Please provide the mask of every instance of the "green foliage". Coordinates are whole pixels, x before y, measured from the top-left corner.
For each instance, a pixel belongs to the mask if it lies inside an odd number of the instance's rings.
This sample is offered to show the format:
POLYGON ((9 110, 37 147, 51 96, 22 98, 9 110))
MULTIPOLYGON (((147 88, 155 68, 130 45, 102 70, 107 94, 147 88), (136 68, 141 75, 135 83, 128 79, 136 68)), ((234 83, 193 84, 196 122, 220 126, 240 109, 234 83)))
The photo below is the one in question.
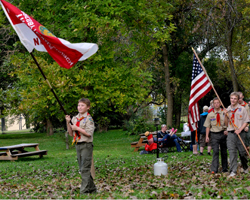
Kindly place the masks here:
POLYGON ((147 132, 145 131, 149 131, 151 132, 155 131, 154 123, 152 122, 148 122, 144 120, 146 119, 142 119, 144 118, 139 116, 138 118, 132 120, 131 118, 129 121, 124 121, 124 127, 127 131, 127 134, 132 135, 136 134, 137 135, 143 133, 147 132))
MULTIPOLYGON (((77 101, 82 97, 88 97, 92 103, 92 114, 95 120, 95 110, 105 113, 106 111, 110 111, 112 106, 118 113, 126 114, 128 106, 139 106, 141 102, 150 100, 149 92, 152 80, 152 76, 147 64, 154 55, 156 50, 160 47, 158 42, 167 41, 170 37, 169 33, 175 29, 172 23, 165 27, 164 20, 169 20, 173 17, 167 13, 171 6, 164 1, 154 2, 143 0, 133 2, 129 1, 101 1, 99 0, 82 2, 77 0, 71 2, 67 1, 50 0, 37 2, 33 1, 24 1, 20 2, 15 0, 12 3, 31 16, 51 31, 56 36, 67 40, 71 42, 93 42, 99 44, 99 50, 95 55, 83 62, 79 62, 76 66, 68 70, 60 68, 51 58, 48 54, 39 52, 34 53, 52 86, 55 90, 65 109, 70 114, 75 114, 77 101)), ((11 62, 15 67, 15 71, 10 74, 17 76, 20 81, 16 83, 15 87, 8 90, 8 99, 5 101, 13 102, 19 99, 20 104, 15 105, 10 113, 14 114, 21 112, 29 115, 31 121, 39 123, 49 119, 54 123, 54 119, 64 120, 64 114, 59 112, 60 108, 45 82, 27 52, 23 53, 24 47, 20 47, 17 41, 16 45, 22 53, 17 53, 11 58, 11 62)))
POLYGON ((158 111, 157 115, 160 119, 160 123, 162 124, 166 124, 167 119, 166 118, 167 107, 159 107, 159 111, 158 111))
POLYGON ((153 132, 154 131, 155 131, 154 123, 152 120, 153 113, 152 108, 148 107, 144 107, 146 108, 141 108, 135 113, 133 113, 129 120, 124 120, 124 130, 126 130, 128 135, 132 135, 144 133, 147 131, 153 132))
MULTIPOLYGON (((232 88, 232 84, 230 74, 230 72, 228 68, 225 64, 219 57, 217 54, 212 51, 210 57, 205 59, 203 64, 206 68, 208 74, 217 92, 223 103, 226 107, 230 105, 229 97, 230 92, 231 94, 232 88)), ((201 101, 199 105, 200 105, 200 111, 204 105, 210 105, 210 101, 217 95, 213 92, 215 91, 210 91, 201 101)))
POLYGON ((108 117, 102 116, 98 116, 97 119, 97 121, 96 121, 98 125, 98 128, 99 132, 107 131, 108 129, 108 127, 110 123, 110 119, 108 117))
POLYGON ((2 117, 6 116, 6 113, 4 113, 4 109, 9 108, 10 106, 8 102, 6 102, 6 91, 9 88, 13 87, 13 84, 17 81, 17 77, 15 76, 9 76, 11 75, 9 73, 13 70, 14 66, 10 63, 9 58, 9 56, 15 52, 15 46, 13 46, 17 38, 12 29, 10 28, 6 18, 3 13, 3 12, 0 11, 0 117, 2 117))
MULTIPOLYGON (((160 104, 167 103, 166 94, 166 84, 170 85, 174 101, 173 119, 177 124, 181 112, 186 115, 189 100, 193 53, 191 47, 201 50, 200 59, 204 58, 207 51, 209 58, 204 59, 204 65, 217 91, 225 104, 228 105, 228 94, 232 89, 232 84, 230 70, 225 51, 226 39, 225 23, 226 9, 230 1, 197 1, 193 0, 157 1, 142 0, 134 1, 102 0, 84 1, 76 0, 70 1, 48 0, 42 1, 20 0, 14 0, 10 2, 36 19, 58 37, 63 38, 73 43, 82 42, 93 42, 98 44, 99 48, 98 52, 90 58, 68 70, 60 68, 47 53, 35 52, 36 57, 67 112, 72 115, 77 114, 76 105, 79 98, 86 97, 92 101, 91 113, 97 124, 107 124, 110 120, 110 125, 120 125, 122 120, 126 119, 127 128, 133 132, 140 132, 147 121, 142 118, 134 123, 134 119, 128 120, 132 114, 128 112, 132 106, 135 110, 142 105, 152 103, 160 104), (168 48, 168 56, 170 71, 170 82, 166 83, 162 55, 162 47, 165 43, 168 48), (224 56, 218 57, 223 52, 224 56)), ((2 10, 0 10, 0 65, 1 69, 0 78, 0 109, 9 111, 3 114, 23 114, 29 117, 35 126, 42 132, 48 118, 56 128, 64 125, 64 115, 59 106, 26 50, 17 38, 2 10), (15 52, 13 55, 6 52, 15 52)), ((248 95, 249 81, 247 74, 249 74, 249 5, 249 1, 241 0, 232 3, 236 12, 231 17, 236 20, 236 13, 242 14, 239 23, 235 23, 236 27, 233 31, 232 46, 235 70, 241 90, 248 95)), ((212 90, 208 95, 200 101, 200 106, 207 104, 215 96, 212 90)), ((160 113, 162 119, 166 124, 166 118, 160 113)))

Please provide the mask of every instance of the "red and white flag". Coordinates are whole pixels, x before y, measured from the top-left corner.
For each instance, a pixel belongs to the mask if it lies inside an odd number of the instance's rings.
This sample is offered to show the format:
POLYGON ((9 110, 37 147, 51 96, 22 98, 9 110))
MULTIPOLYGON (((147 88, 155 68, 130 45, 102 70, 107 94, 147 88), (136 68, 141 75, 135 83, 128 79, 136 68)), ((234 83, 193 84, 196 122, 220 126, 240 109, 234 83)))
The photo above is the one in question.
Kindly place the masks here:
POLYGON ((34 48, 39 51, 48 52, 51 56, 60 66, 68 69, 74 66, 78 61, 82 61, 86 59, 97 52, 98 48, 98 45, 93 43, 75 43, 73 44, 63 39, 55 37, 51 32, 38 22, 28 15, 11 4, 4 0, 0 0, 1 5, 7 17, 14 29, 18 35, 22 43, 26 48, 30 52, 32 52, 34 48))
POLYGON ((205 96, 212 88, 212 86, 210 82, 208 77, 207 77, 195 55, 194 56, 193 63, 192 78, 191 87, 189 104, 188 113, 188 119, 190 130, 193 131, 197 129, 197 123, 200 119, 199 109, 198 102, 201 98, 205 96))

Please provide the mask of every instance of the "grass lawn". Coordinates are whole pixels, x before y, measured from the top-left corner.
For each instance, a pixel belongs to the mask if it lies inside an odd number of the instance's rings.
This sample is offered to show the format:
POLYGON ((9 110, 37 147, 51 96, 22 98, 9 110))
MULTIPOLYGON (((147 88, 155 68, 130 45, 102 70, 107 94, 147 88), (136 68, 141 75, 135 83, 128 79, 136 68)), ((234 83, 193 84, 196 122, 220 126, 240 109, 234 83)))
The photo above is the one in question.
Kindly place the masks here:
MULTIPOLYGON (((219 173, 215 175, 211 175, 209 169, 212 157, 207 155, 206 150, 204 156, 195 156, 190 152, 185 152, 179 153, 175 152, 167 154, 168 174, 167 176, 153 176, 153 166, 156 161, 156 154, 150 154, 139 155, 139 152, 133 152, 134 149, 130 147, 130 143, 139 139, 138 136, 129 136, 120 130, 112 130, 105 133, 95 133, 94 140, 94 159, 96 171, 95 183, 99 191, 97 194, 79 195, 79 186, 81 182, 80 174, 78 172, 78 167, 75 148, 72 145, 68 151, 65 147, 64 133, 58 133, 52 136, 46 136, 46 134, 26 133, 20 134, 16 133, 0 135, 0 146, 5 146, 23 143, 39 143, 40 150, 48 150, 48 154, 40 159, 36 156, 20 158, 16 161, 0 161, 0 199, 15 199, 22 198, 29 199, 54 198, 58 199, 75 198, 102 199, 113 198, 117 199, 134 198, 142 199, 157 198, 171 199, 190 198, 208 199, 211 198, 239 198, 250 199, 250 175, 238 173, 237 178, 228 178, 228 173, 219 173)), ((166 154, 160 154, 160 156, 165 156, 166 154)))

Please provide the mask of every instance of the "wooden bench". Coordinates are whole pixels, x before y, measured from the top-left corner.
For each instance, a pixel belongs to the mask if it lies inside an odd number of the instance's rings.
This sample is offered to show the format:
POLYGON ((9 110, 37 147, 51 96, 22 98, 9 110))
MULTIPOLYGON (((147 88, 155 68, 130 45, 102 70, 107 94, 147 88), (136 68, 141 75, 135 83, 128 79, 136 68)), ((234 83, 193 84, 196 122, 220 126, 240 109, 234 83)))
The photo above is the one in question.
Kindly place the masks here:
MULTIPOLYGON (((131 145, 132 148, 136 148, 134 150, 134 152, 137 152, 138 151, 140 147, 142 147, 146 145, 148 141, 147 142, 147 138, 144 133, 138 135, 140 135, 140 138, 138 142, 132 142, 131 145)), ((156 132, 152 132, 153 136, 156 136, 156 132)))
POLYGON ((47 155, 47 150, 40 150, 39 148, 39 144, 37 143, 30 143, 28 144, 21 144, 9 146, 0 147, 0 151, 4 151, 2 152, 0 152, 0 160, 16 160, 20 157, 24 157, 29 156, 39 155, 40 158, 44 156, 42 155, 47 155), (28 151, 24 148, 29 148, 27 147, 31 147, 35 148, 35 151, 28 151))
MULTIPOLYGON (((147 138, 144 133, 140 134, 139 133, 140 138, 138 142, 132 142, 131 145, 132 148, 136 148, 134 150, 134 152, 139 152, 137 151, 141 148, 139 147, 143 147, 148 143, 147 138)), ((159 148, 161 153, 162 152, 176 151, 176 146, 174 142, 172 143, 166 147, 167 146, 165 146, 161 148, 159 148)), ((188 151, 190 150, 190 146, 191 142, 190 140, 186 140, 178 143, 180 144, 180 145, 183 151, 188 151)), ((156 132, 152 132, 153 136, 156 136, 156 132)))

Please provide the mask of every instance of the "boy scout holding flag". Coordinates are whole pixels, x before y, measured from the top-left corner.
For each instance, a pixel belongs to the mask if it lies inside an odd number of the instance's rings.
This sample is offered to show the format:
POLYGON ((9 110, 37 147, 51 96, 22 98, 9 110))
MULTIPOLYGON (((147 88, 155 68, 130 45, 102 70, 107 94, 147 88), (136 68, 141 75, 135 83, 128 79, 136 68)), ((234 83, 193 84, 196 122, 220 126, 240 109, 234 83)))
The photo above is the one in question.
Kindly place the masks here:
POLYGON ((93 181, 93 178, 91 174, 92 155, 93 151, 93 135, 95 127, 94 124, 93 120, 88 111, 90 108, 90 103, 89 99, 85 98, 83 98, 78 101, 78 107, 77 107, 79 114, 72 118, 72 121, 73 125, 70 124, 71 117, 68 115, 65 116, 67 123, 67 128, 70 136, 74 137, 73 142, 74 143, 71 144, 76 143, 76 149, 78 162, 82 180, 80 191, 81 194, 88 193, 96 192, 96 187, 93 181))
POLYGON ((228 171, 227 150, 227 146, 226 142, 227 136, 227 132, 224 132, 225 129, 226 131, 226 127, 224 123, 224 114, 222 109, 220 108, 221 104, 218 98, 217 97, 213 99, 213 107, 215 107, 210 110, 210 112, 207 116, 206 120, 204 124, 204 127, 206 127, 206 142, 211 142, 211 144, 213 151, 213 158, 211 166, 211 170, 212 174, 216 173, 218 172, 219 162, 219 147, 221 151, 222 172, 226 172, 228 171), (210 133, 210 139, 209 136, 209 131, 210 133))
POLYGON ((237 151, 239 151, 239 154, 244 173, 248 173, 248 163, 247 154, 238 136, 239 134, 243 141, 245 140, 245 132, 243 131, 246 126, 247 126, 249 121, 249 117, 247 112, 245 108, 241 106, 238 102, 239 98, 239 94, 237 92, 233 92, 230 96, 230 100, 231 104, 228 108, 224 110, 225 116, 225 124, 227 127, 228 136, 227 137, 227 146, 229 151, 230 163, 230 177, 234 177, 236 175, 237 171, 237 157, 238 159, 237 151))

